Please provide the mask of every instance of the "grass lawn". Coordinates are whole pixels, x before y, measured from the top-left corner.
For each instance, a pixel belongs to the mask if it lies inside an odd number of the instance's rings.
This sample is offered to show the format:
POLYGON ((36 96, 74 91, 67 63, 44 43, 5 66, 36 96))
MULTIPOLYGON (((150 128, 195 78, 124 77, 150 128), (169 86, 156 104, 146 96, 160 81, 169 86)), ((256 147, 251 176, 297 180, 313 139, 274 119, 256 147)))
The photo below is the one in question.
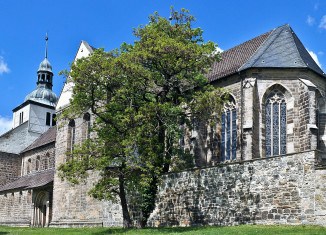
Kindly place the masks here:
POLYGON ((164 235, 173 234, 192 235, 190 234, 211 235, 275 235, 280 234, 303 235, 326 235, 326 227, 312 226, 273 226, 251 225, 241 225, 243 226, 223 227, 195 227, 179 228, 181 227, 173 228, 156 228, 136 229, 108 228, 34 228, 0 227, 0 235, 14 234, 17 235, 29 235, 33 234, 46 235, 48 234, 53 235, 55 234, 62 235, 68 234, 71 235, 79 234, 88 235, 122 234, 131 235, 154 235, 159 234, 164 235))

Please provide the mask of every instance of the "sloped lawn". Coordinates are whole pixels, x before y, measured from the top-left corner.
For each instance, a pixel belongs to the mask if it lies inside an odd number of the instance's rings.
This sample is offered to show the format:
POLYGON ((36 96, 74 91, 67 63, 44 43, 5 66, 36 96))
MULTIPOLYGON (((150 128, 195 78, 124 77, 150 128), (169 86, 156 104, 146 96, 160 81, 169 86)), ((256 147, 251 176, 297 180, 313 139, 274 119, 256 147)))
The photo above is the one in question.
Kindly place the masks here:
POLYGON ((250 225, 242 225, 244 226, 222 227, 192 227, 182 228, 178 227, 174 228, 159 228, 137 229, 128 229, 128 230, 120 228, 49 228, 26 228, 0 227, 0 235, 7 235, 11 234, 20 235, 30 235, 34 234, 45 235, 49 234, 54 235, 63 235, 67 234, 71 235, 75 234, 92 235, 118 234, 135 235, 154 235, 159 234, 163 235, 176 234, 189 235, 193 234, 208 235, 276 235, 280 234, 295 235, 326 235, 326 227, 312 226, 272 226, 250 225))

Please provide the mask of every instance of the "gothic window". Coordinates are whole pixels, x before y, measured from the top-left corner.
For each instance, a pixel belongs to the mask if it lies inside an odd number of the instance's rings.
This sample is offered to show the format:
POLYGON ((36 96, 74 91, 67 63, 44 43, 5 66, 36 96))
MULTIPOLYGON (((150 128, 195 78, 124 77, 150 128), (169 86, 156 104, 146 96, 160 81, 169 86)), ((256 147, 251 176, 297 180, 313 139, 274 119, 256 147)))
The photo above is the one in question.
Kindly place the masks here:
POLYGON ((237 135, 237 128, 236 121, 237 117, 235 103, 233 102, 227 102, 224 106, 224 110, 221 117, 221 144, 220 148, 221 154, 221 161, 230 160, 235 160, 236 158, 237 135))
POLYGON ((74 120, 70 120, 68 127, 68 151, 72 152, 74 150, 75 140, 75 122, 74 120))
POLYGON ((83 127, 83 137, 84 141, 85 139, 89 139, 90 137, 91 124, 90 121, 90 115, 89 113, 85 113, 83 117, 84 124, 83 127))
POLYGON ((35 169, 37 171, 41 170, 40 169, 40 156, 37 156, 36 160, 35 169))
POLYGON ((283 93, 278 90, 274 90, 268 95, 265 105, 265 119, 266 139, 265 137, 266 143, 266 157, 281 155, 286 154, 286 128, 287 128, 286 124, 287 120, 286 116, 287 112, 287 106, 285 98, 283 93))

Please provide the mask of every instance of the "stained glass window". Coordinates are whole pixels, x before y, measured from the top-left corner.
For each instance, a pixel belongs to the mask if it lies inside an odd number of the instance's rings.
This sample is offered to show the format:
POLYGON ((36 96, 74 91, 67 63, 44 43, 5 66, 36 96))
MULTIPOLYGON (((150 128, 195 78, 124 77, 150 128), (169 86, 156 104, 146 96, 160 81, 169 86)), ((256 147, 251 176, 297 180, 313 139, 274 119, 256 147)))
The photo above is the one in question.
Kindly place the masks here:
POLYGON ((232 102, 227 102, 224 106, 224 112, 222 113, 221 120, 221 144, 220 148, 221 152, 221 161, 229 160, 233 160, 236 159, 237 134, 237 130, 236 119, 237 118, 235 104, 232 102))
POLYGON ((286 128, 287 130, 286 123, 286 103, 284 95, 278 90, 274 90, 268 97, 266 101, 265 108, 265 123, 266 139, 265 137, 266 145, 266 155, 267 157, 279 155, 286 154, 286 128))

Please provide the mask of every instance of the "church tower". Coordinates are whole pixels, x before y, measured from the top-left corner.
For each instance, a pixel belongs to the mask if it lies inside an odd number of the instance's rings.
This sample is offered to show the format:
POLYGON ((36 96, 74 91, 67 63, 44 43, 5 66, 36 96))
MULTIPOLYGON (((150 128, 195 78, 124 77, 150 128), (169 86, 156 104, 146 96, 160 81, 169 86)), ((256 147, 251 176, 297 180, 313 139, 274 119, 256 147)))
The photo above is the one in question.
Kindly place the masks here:
POLYGON ((37 88, 27 95, 23 103, 13 109, 13 129, 0 136, 0 152, 14 153, 18 154, 37 139, 42 134, 48 130, 52 126, 56 125, 55 116, 55 109, 58 99, 54 92, 52 91, 53 83, 53 77, 52 66, 48 59, 48 37, 46 34, 45 41, 45 57, 42 62, 41 62, 37 71, 37 88))
POLYGON ((43 133, 52 126, 55 125, 55 106, 57 102, 57 97, 52 90, 53 82, 53 76, 52 67, 48 59, 48 50, 47 44, 48 40, 48 36, 46 36, 45 58, 40 64, 37 73, 37 86, 35 90, 28 94, 25 98, 24 102, 13 110, 13 129, 24 123, 28 121, 28 130, 32 132, 39 133, 43 133))

